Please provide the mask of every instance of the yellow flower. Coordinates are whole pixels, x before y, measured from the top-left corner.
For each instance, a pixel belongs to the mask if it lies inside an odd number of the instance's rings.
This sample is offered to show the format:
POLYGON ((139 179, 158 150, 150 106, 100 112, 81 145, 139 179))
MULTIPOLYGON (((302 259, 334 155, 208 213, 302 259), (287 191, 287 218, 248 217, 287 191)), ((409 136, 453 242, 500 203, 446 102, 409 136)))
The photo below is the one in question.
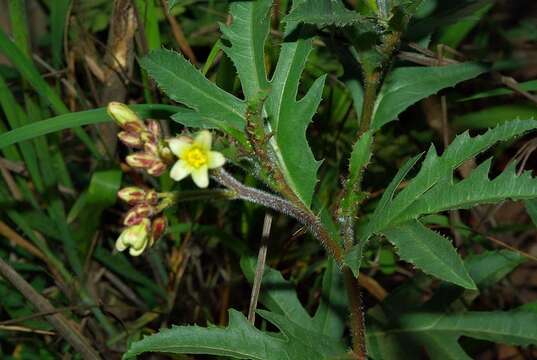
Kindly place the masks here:
POLYGON ((182 136, 168 140, 169 146, 171 150, 179 159, 174 165, 170 171, 170 175, 173 180, 179 181, 190 175, 197 186, 201 188, 207 188, 209 181, 208 170, 223 166, 225 162, 224 156, 220 153, 215 151, 211 151, 212 136, 209 131, 204 130, 199 132, 193 140, 188 137, 182 136))
POLYGON ((144 251, 148 244, 150 239, 149 234, 151 224, 149 219, 145 218, 139 224, 128 227, 122 232, 116 242, 115 246, 117 250, 121 252, 129 248, 129 254, 132 256, 138 256, 144 251))

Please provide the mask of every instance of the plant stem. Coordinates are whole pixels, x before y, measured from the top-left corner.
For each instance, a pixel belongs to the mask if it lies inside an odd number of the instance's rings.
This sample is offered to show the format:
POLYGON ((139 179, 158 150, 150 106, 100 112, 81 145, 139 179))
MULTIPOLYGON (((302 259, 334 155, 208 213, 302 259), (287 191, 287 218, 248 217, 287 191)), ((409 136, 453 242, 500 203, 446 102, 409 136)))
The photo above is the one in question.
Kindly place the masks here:
POLYGON ((375 104, 377 97, 377 92, 379 84, 380 77, 380 73, 377 71, 366 75, 364 81, 364 100, 362 109, 362 113, 360 119, 360 127, 358 137, 367 131, 368 131, 371 125, 372 121, 375 104))
POLYGON ((365 324, 362 306, 361 290, 357 280, 348 266, 343 269, 344 282, 347 290, 347 294, 350 310, 350 317, 352 341, 352 348, 357 360, 366 360, 365 331, 365 324))
POLYGON ((308 209, 300 207, 293 203, 278 196, 244 185, 224 170, 221 168, 213 171, 213 178, 222 185, 231 190, 235 193, 235 198, 240 199, 264 206, 294 218, 304 225, 316 239, 318 239, 325 248, 334 258, 340 269, 343 265, 343 256, 341 248, 326 229, 319 218, 308 209))
MULTIPOLYGON (((380 51, 384 55, 384 59, 380 65, 373 70, 364 74, 364 97, 362 111, 360 118, 360 124, 357 139, 370 130, 372 123, 378 91, 381 84, 381 78, 383 74, 383 69, 387 67, 400 41, 402 33, 398 31, 389 34, 383 37, 380 51)), ((367 358, 365 340, 365 324, 361 298, 361 289, 359 283, 348 266, 343 268, 344 281, 348 298, 350 310, 350 321, 353 344, 353 350, 357 360, 364 360, 367 358)), ((355 240, 355 214, 360 203, 353 203, 342 201, 339 205, 338 212, 340 215, 340 229, 344 243, 345 251, 349 251, 354 244, 355 240)), ((343 194, 344 198, 349 196, 353 193, 357 193, 361 192, 362 175, 358 176, 353 180, 349 174, 345 182, 345 186, 343 194)), ((367 166, 368 162, 364 162, 361 169, 357 170, 361 173, 364 172, 367 166)))

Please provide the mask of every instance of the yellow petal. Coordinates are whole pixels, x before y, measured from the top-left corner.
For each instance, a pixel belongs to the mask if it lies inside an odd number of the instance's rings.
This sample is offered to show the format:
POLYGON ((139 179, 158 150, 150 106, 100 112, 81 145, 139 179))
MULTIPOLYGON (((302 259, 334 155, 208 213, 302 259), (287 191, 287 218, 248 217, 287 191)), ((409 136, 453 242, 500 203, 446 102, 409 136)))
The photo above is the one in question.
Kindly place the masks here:
POLYGON ((210 151, 208 155, 208 169, 212 169, 220 167, 224 165, 226 161, 224 156, 220 153, 215 151, 210 151))
POLYGON ((170 172, 170 176, 173 180, 178 181, 180 181, 189 175, 192 171, 191 167, 183 160, 178 160, 174 165, 171 170, 170 172))
POLYGON ((193 169, 192 174, 192 178, 195 184, 200 188, 204 188, 208 187, 209 181, 208 170, 207 166, 203 166, 198 169, 193 169))
POLYGON ((211 148, 212 140, 212 136, 210 132, 207 130, 201 130, 196 136, 193 142, 208 152, 211 148))
POLYGON ((183 155, 184 151, 188 150, 192 145, 191 140, 184 136, 179 137, 173 138, 168 140, 168 142, 170 149, 176 156, 180 158, 184 156, 183 155))

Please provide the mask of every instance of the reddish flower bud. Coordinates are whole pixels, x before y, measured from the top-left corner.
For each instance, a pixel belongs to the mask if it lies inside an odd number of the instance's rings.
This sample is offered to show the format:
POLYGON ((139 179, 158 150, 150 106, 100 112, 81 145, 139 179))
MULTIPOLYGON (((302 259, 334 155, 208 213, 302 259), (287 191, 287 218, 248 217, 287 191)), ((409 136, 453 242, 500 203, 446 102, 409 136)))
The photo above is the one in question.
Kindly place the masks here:
POLYGON ((147 127, 149 131, 154 137, 155 139, 159 139, 161 136, 161 128, 159 123, 158 122, 158 121, 153 120, 149 120, 147 124, 147 127))
POLYGON ((163 174, 167 169, 167 168, 166 164, 159 160, 156 160, 152 166, 147 169, 148 174, 153 176, 157 176, 157 177, 163 174))
POLYGON ((160 156, 159 155, 158 148, 156 144, 151 142, 146 142, 144 145, 144 151, 147 153, 153 154, 156 157, 160 156))
POLYGON ((155 209, 153 206, 143 203, 135 206, 128 211, 123 222, 124 226, 130 226, 138 224, 143 220, 149 218, 155 214, 155 209))
POLYGON ((150 241, 149 246, 152 246, 155 242, 159 240, 165 232, 167 227, 167 222, 166 217, 162 216, 159 216, 153 220, 152 225, 150 236, 150 241))
POLYGON ((145 125, 142 121, 141 123, 135 122, 130 122, 121 127, 127 132, 134 134, 141 137, 141 135, 145 132, 147 132, 146 129, 145 125))
POLYGON ((126 161, 129 166, 137 168, 150 168, 154 166, 159 160, 152 154, 144 152, 139 152, 128 155, 126 158, 126 161))
POLYGON ((125 131, 120 131, 117 136, 121 142, 122 142, 127 146, 135 148, 140 148, 144 145, 143 144, 139 136, 134 133, 129 132, 125 131))
MULTIPOLYGON (((131 186, 133 187, 126 187, 122 189, 118 192, 118 197, 123 201, 131 205, 135 205, 146 201, 148 193, 144 189, 137 187, 131 186)), ((150 190, 153 191, 155 190, 150 190)))

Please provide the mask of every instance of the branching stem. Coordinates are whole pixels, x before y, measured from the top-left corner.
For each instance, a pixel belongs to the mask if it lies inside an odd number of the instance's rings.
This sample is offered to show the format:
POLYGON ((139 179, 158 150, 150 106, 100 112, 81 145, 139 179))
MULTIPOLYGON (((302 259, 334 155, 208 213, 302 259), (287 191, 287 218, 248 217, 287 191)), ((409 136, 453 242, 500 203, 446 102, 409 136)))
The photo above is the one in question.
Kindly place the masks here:
POLYGON ((221 168, 213 172, 213 176, 216 181, 235 193, 235 198, 251 202, 274 210, 292 217, 304 225, 316 239, 320 241, 326 249, 334 258, 338 265, 342 268, 343 262, 343 255, 340 247, 325 228, 319 218, 310 211, 278 196, 261 190, 244 185, 224 170, 221 168))

